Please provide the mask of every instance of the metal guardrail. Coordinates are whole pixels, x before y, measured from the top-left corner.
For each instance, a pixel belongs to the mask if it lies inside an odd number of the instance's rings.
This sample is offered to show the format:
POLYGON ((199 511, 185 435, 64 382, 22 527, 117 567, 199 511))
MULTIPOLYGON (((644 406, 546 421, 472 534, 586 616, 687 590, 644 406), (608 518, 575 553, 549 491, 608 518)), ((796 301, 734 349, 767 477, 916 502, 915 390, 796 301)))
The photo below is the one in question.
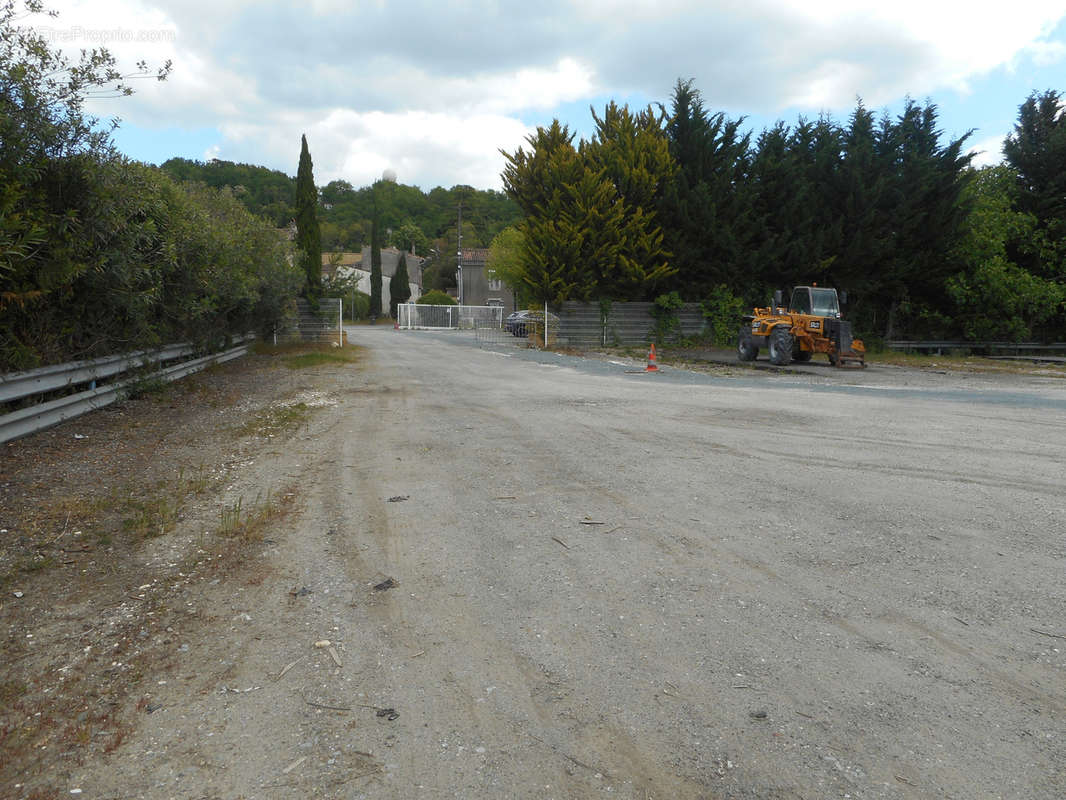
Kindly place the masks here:
POLYGON ((165 362, 191 354, 195 350, 191 344, 176 344, 154 351, 145 350, 137 352, 49 366, 30 371, 0 375, 0 404, 82 383, 102 380, 140 366, 145 362, 165 362))
POLYGON ((1052 343, 993 341, 976 342, 968 341, 951 341, 947 340, 917 341, 890 340, 885 342, 885 346, 892 350, 934 351, 938 354, 942 354, 946 350, 958 350, 963 349, 986 352, 1008 351, 1016 354, 1050 352, 1058 351, 1066 353, 1066 342, 1052 343))
MULTIPOLYGON (((0 443, 28 435, 105 406, 121 398, 129 386, 147 377, 140 375, 97 386, 96 382, 151 364, 156 364, 190 355, 194 350, 190 344, 178 344, 152 351, 147 351, 51 366, 31 371, 0 376, 0 401, 7 402, 87 383, 88 389, 14 411, 0 416, 0 443)), ((234 339, 241 344, 228 350, 164 367, 147 376, 170 382, 186 376, 213 364, 220 363, 245 355, 254 336, 250 335, 234 339)))

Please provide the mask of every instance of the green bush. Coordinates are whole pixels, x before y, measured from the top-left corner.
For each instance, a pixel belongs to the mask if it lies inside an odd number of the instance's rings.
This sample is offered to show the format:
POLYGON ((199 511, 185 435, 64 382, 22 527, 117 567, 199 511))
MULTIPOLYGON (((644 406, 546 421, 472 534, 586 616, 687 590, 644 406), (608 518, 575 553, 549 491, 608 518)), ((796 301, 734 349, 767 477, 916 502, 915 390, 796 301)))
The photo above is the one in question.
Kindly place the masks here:
POLYGON ((680 335, 681 329, 678 311, 683 307, 683 302, 677 290, 655 298, 651 313, 655 321, 653 331, 655 342, 661 344, 667 340, 676 340, 680 335))
POLYGON ((701 306, 704 317, 707 321, 709 330, 715 344, 720 346, 735 345, 743 316, 752 312, 743 299, 736 296, 724 285, 718 285, 710 293, 701 306))
POLYGON ((370 318, 370 295, 358 290, 354 294, 355 308, 354 319, 362 320, 370 318))
POLYGON ((457 305, 457 301, 453 298, 440 290, 432 290, 424 294, 417 300, 417 304, 440 305, 457 305))
MULTIPOLYGON (((289 249, 269 223, 250 214, 230 193, 197 184, 179 184, 157 168, 129 160, 116 153, 107 129, 82 111, 84 99, 95 94, 129 94, 107 50, 82 51, 80 61, 70 62, 31 26, 21 25, 25 17, 46 13, 38 1, 22 4, 0 3, 0 373, 188 340, 206 349, 217 347, 234 334, 257 330, 267 333, 285 312, 304 278, 291 266, 289 249)), ((160 79, 169 74, 169 63, 157 72, 160 79)))
POLYGON ((303 276, 289 263, 286 247, 269 224, 246 211, 227 190, 215 190, 200 184, 178 185, 157 168, 115 157, 77 156, 51 161, 31 188, 43 204, 46 225, 37 252, 0 277, 0 372, 189 340, 205 349, 214 348, 229 336, 254 330, 266 334, 283 317, 290 300, 298 292, 303 276))

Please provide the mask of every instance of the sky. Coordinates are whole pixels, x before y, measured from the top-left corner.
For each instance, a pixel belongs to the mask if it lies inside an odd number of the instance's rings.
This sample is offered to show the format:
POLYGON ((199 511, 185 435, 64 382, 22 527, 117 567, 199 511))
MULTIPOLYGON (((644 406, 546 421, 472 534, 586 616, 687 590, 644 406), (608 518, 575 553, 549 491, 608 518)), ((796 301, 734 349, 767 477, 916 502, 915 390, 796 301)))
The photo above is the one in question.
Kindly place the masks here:
POLYGON ((741 0, 327 0, 169 0, 68 0, 51 4, 59 17, 24 19, 65 52, 106 46, 128 72, 142 59, 152 68, 170 59, 174 67, 167 81, 133 80, 133 97, 91 100, 86 110, 102 118, 120 118, 114 142, 129 157, 155 164, 175 156, 199 160, 218 158, 296 173, 301 135, 306 133, 319 186, 339 178, 364 187, 394 169, 399 182, 428 189, 466 184, 482 189, 501 189, 502 151, 515 152, 531 132, 557 118, 584 139, 592 135, 592 107, 601 111, 611 99, 638 108, 654 102, 668 106, 677 79, 692 80, 708 110, 744 118, 753 135, 781 120, 788 124, 825 113, 845 124, 858 99, 877 113, 898 114, 907 98, 936 104, 945 138, 966 135, 977 165, 999 162, 1002 139, 1013 130, 1018 108, 1033 91, 1066 91, 1066 1, 957 3, 938 0, 741 0))

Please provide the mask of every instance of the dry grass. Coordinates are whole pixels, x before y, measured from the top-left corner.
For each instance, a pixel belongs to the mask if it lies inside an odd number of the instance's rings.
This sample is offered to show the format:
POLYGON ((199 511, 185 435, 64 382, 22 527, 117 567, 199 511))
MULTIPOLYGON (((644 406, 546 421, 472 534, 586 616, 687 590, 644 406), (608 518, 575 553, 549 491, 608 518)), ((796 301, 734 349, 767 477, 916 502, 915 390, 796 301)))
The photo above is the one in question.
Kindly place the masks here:
POLYGON ((1060 377, 1066 378, 1066 364, 1056 363, 1035 362, 1028 360, 1001 360, 969 355, 932 355, 886 351, 881 353, 867 353, 867 361, 872 364, 891 365, 923 370, 1036 375, 1060 377))

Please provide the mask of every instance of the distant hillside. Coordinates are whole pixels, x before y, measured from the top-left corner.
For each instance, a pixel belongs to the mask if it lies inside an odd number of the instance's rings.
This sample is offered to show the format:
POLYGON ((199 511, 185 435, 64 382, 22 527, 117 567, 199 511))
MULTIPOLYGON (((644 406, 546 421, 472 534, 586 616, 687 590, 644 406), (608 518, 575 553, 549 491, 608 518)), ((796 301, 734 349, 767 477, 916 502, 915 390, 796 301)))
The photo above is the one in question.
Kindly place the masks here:
POLYGON ((294 216, 295 179, 282 172, 255 165, 237 163, 215 159, 203 162, 180 158, 172 158, 161 165, 162 169, 177 180, 201 182, 213 188, 231 187, 236 198, 251 212, 266 218, 276 227, 285 227, 294 216))
MULTIPOLYGON (((382 228, 393 233, 385 237, 387 243, 408 251, 413 244, 419 255, 428 255, 432 247, 456 249, 445 242, 455 241, 460 201, 463 207, 463 245, 468 247, 487 246, 500 230, 517 222, 521 214, 516 204, 502 192, 459 186, 448 189, 436 187, 427 194, 417 187, 379 181, 376 190, 382 228)), ((335 180, 320 188, 323 250, 356 250, 355 243, 369 243, 370 227, 375 201, 375 187, 354 188, 348 181, 335 180)))
MULTIPOLYGON (((427 194, 417 187, 379 181, 376 192, 385 244, 409 250, 413 247, 419 255, 428 256, 436 248, 440 260, 447 261, 446 253, 456 251, 459 204, 463 207, 463 247, 487 247, 494 236, 504 228, 517 222, 522 214, 516 204, 502 192, 458 186, 447 189, 436 187, 427 194)), ((239 201, 251 212, 266 218, 276 227, 285 227, 294 216, 295 179, 282 172, 259 166, 216 160, 203 162, 173 157, 162 165, 162 169, 177 180, 202 182, 213 188, 230 187, 239 201)), ((358 251, 369 242, 376 190, 372 186, 357 188, 345 180, 336 180, 319 187, 319 215, 323 251, 358 251)))

